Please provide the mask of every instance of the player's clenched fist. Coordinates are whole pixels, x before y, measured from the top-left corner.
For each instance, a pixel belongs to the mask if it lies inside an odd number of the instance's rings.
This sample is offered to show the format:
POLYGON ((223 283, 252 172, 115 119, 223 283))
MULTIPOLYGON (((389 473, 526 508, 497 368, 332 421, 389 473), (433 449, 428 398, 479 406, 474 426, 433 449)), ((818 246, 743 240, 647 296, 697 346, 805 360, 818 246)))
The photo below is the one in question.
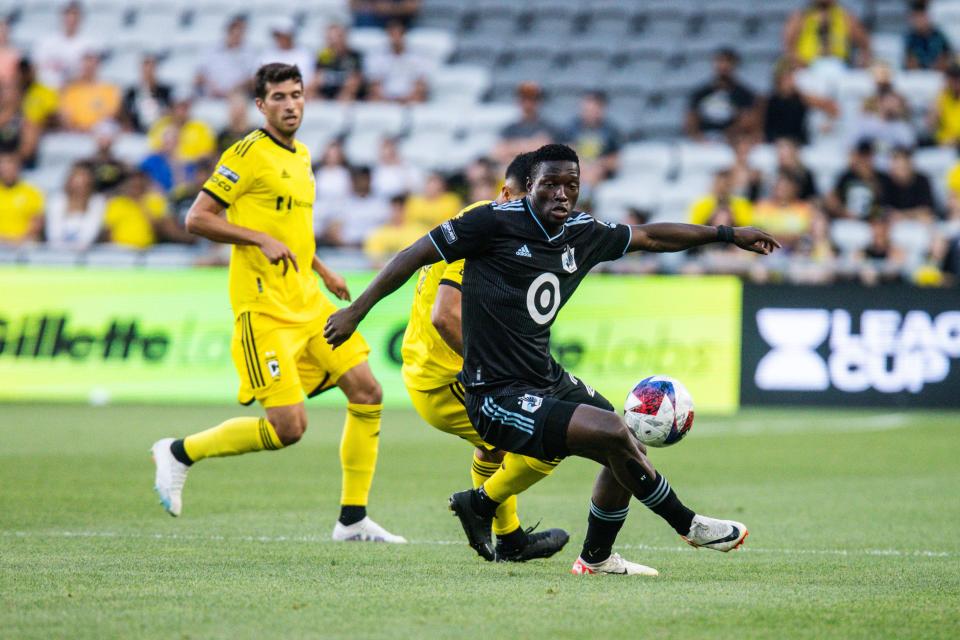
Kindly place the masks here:
POLYGON ((733 229, 734 235, 733 242, 740 248, 746 250, 766 255, 770 254, 776 248, 781 248, 780 243, 771 235, 763 231, 753 227, 736 227, 733 229))
POLYGON ((343 343, 356 331, 360 318, 357 318, 353 312, 351 305, 332 314, 327 321, 324 330, 324 337, 327 342, 335 348, 343 343))

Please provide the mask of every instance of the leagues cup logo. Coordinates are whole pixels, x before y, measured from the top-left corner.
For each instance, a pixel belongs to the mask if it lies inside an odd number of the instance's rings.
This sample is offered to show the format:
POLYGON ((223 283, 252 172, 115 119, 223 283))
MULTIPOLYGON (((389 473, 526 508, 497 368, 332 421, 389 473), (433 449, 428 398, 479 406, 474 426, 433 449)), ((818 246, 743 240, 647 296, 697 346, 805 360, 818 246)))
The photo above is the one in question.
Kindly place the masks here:
POLYGON ((562 266, 565 271, 569 273, 572 273, 576 271, 577 267, 575 260, 575 247, 566 246, 562 256, 562 266))

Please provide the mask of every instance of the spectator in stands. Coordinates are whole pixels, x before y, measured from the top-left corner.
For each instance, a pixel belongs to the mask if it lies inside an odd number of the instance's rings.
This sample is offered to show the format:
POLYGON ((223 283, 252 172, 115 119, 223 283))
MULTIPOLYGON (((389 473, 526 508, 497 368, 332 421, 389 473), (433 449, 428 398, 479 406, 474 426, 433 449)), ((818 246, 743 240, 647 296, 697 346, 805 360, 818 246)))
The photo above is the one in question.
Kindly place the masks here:
POLYGON ((711 192, 693 202, 689 212, 689 222, 693 224, 723 225, 732 226, 743 226, 751 224, 753 207, 750 201, 742 196, 734 195, 732 176, 730 169, 724 169, 715 173, 711 192))
POLYGON ((129 176, 124 183, 121 193, 111 198, 107 203, 104 215, 104 224, 106 239, 114 244, 135 249, 145 249, 162 240, 183 243, 194 243, 196 238, 178 227, 169 213, 169 203, 164 195, 151 188, 149 179, 144 172, 136 171, 129 176))
POLYGON ((420 171, 414 166, 404 161, 399 152, 397 142, 394 138, 386 137, 381 142, 378 162, 372 172, 372 188, 374 193, 384 198, 389 198, 414 192, 421 188, 423 181, 420 171))
POLYGON ((21 164, 17 153, 0 153, 0 244, 17 244, 39 240, 44 222, 44 195, 38 188, 22 180, 20 174, 21 164))
POLYGON ((218 98, 223 98, 238 90, 249 93, 252 87, 252 78, 257 68, 258 58, 256 51, 245 43, 247 20, 245 15, 239 14, 232 17, 227 24, 225 40, 223 44, 207 52, 199 66, 195 82, 197 91, 200 95, 218 98))
POLYGON ((28 59, 22 59, 18 66, 17 87, 21 102, 22 119, 20 129, 19 154, 25 167, 32 168, 36 161, 36 154, 40 138, 45 130, 55 123, 59 107, 59 96, 55 90, 37 82, 34 67, 28 59))
POLYGON ((619 153, 622 137, 620 131, 606 118, 607 96, 603 91, 589 91, 582 99, 579 116, 573 120, 564 135, 566 142, 576 150, 580 158, 581 176, 584 186, 592 186, 598 184, 617 171, 619 159, 619 153))
POLYGON ((932 132, 937 143, 941 145, 960 145, 960 63, 954 62, 948 68, 945 75, 945 85, 929 115, 929 127, 932 132))
POLYGON ((910 28, 905 38, 904 52, 905 58, 905 68, 910 69, 935 69, 941 71, 945 71, 951 61, 952 49, 948 40, 941 30, 934 25, 928 13, 928 0, 913 0, 910 4, 910 13, 909 20, 910 28))
POLYGON ((80 35, 79 31, 82 18, 81 2, 69 2, 62 8, 62 32, 49 34, 34 45, 33 54, 36 60, 40 78, 43 83, 56 89, 63 87, 79 73, 84 54, 91 48, 92 44, 88 39, 80 35))
POLYGON ((406 222, 405 209, 405 196, 397 195, 390 198, 390 212, 388 222, 368 235, 363 246, 366 255, 376 266, 381 266, 395 254, 410 245, 423 236, 423 228, 418 225, 411 225, 406 222))
POLYGON ((787 251, 795 251, 801 248, 802 243, 809 240, 815 217, 819 214, 813 206, 799 197, 799 185, 791 173, 780 173, 776 178, 769 198, 759 201, 753 208, 751 224, 774 234, 787 251))
POLYGON ((230 95, 228 106, 228 123, 217 135, 217 140, 216 144, 218 153, 222 153, 233 144, 247 135, 251 130, 248 107, 249 99, 246 95, 240 92, 235 92, 230 95))
POLYGON ((369 234, 389 220, 390 212, 388 201, 373 194, 371 187, 371 172, 368 167, 361 166, 351 169, 351 193, 327 219, 324 231, 323 242, 329 245, 343 247, 360 248, 369 234))
POLYGON ((732 48, 721 48, 714 56, 714 78, 694 91, 690 96, 685 125, 686 133, 690 138, 700 141, 708 139, 729 139, 741 135, 752 135, 756 127, 756 116, 755 112, 756 100, 754 92, 735 77, 736 69, 739 63, 739 56, 732 48))
POLYGON ((273 19, 270 26, 271 35, 273 40, 273 46, 263 51, 260 56, 259 65, 278 62, 297 66, 301 72, 304 87, 310 87, 313 80, 315 65, 314 57, 306 47, 298 46, 296 42, 296 25, 292 18, 284 16, 273 19))
POLYGON ((431 67, 427 61, 407 48, 405 27, 398 21, 392 21, 387 27, 387 34, 389 42, 388 51, 377 55, 370 55, 365 71, 369 81, 369 97, 373 100, 380 100, 403 103, 419 103, 427 100, 429 89, 427 80, 431 67))
POLYGON ((948 245, 941 267, 943 272, 952 276, 952 281, 955 286, 960 279, 960 234, 948 239, 948 245))
POLYGON ((420 10, 420 0, 350 0, 350 8, 354 18, 354 26, 359 27, 365 27, 386 28, 391 21, 398 21, 406 27, 410 26, 420 10))
POLYGON ((113 144, 121 128, 115 122, 108 120, 103 120, 93 128, 93 133, 97 146, 95 154, 84 162, 94 171, 95 192, 100 193, 111 192, 126 179, 128 170, 124 163, 113 154, 113 144))
POLYGON ((827 196, 826 202, 828 213, 834 218, 868 219, 882 213, 884 202, 884 194, 888 192, 889 177, 875 168, 874 161, 874 147, 871 141, 860 141, 851 153, 848 167, 839 177, 835 187, 827 196))
POLYGON ((434 172, 427 176, 422 194, 412 194, 406 199, 405 212, 405 219, 407 224, 418 226, 425 232, 431 229, 456 215, 462 207, 462 201, 460 197, 448 190, 446 181, 441 174, 434 172))
POLYGON ((797 141, 788 137, 783 137, 776 140, 777 168, 778 174, 786 174, 791 176, 798 185, 798 198, 805 201, 810 201, 817 198, 817 190, 815 181, 812 173, 802 162, 797 141))
POLYGON ((761 172, 750 164, 750 154, 754 146, 753 140, 745 136, 740 136, 733 141, 732 145, 734 152, 734 164, 730 169, 730 173, 733 193, 743 197, 752 202, 756 202, 760 197, 763 186, 763 177, 761 172))
POLYGON ((531 151, 558 138, 557 132, 553 125, 542 117, 541 112, 543 94, 539 85, 534 82, 524 82, 517 86, 516 94, 521 114, 520 119, 506 126, 500 133, 501 139, 494 152, 494 157, 500 162, 505 165, 518 154, 531 151))
POLYGON ((337 23, 327 26, 325 47, 318 52, 315 65, 314 85, 311 93, 325 99, 349 102, 363 97, 365 91, 363 73, 363 59, 360 53, 349 47, 346 27, 337 23))
POLYGON ((84 132, 89 131, 100 121, 108 119, 116 119, 119 115, 122 99, 121 92, 117 86, 99 79, 100 52, 94 49, 89 49, 83 53, 79 72, 75 80, 69 83, 61 94, 60 109, 61 124, 67 129, 84 132))
POLYGON ((139 82, 135 85, 129 87, 124 94, 122 118, 127 128, 139 132, 145 132, 161 117, 166 114, 171 105, 172 90, 170 86, 159 81, 156 74, 157 66, 156 56, 152 54, 145 54, 141 62, 141 74, 139 82))
POLYGON ((899 147, 892 152, 889 170, 889 179, 884 196, 884 202, 894 220, 906 218, 930 223, 935 218, 935 204, 931 185, 927 176, 917 172, 913 164, 911 148, 899 147))
POLYGON ((16 83, 5 83, 0 85, 0 153, 20 153, 22 133, 24 122, 22 111, 22 104, 16 83))
POLYGON ((960 220, 960 162, 957 162, 948 172, 946 177, 947 185, 947 196, 948 202, 947 219, 952 221, 956 220, 960 220))
POLYGON ((174 155, 175 161, 184 164, 189 172, 191 166, 201 159, 213 155, 216 150, 216 136, 207 123, 191 117, 192 99, 188 91, 181 90, 174 94, 170 114, 157 120, 149 130, 148 137, 151 149, 160 150, 165 133, 169 129, 175 130, 177 140, 174 155))
POLYGON ((835 0, 811 0, 806 8, 798 10, 789 18, 784 30, 784 50, 791 60, 803 66, 811 66, 819 63, 836 64, 850 64, 854 63, 858 66, 867 66, 872 60, 871 44, 869 33, 856 16, 848 11, 835 0))
POLYGON ((465 184, 464 194, 469 202, 491 199, 491 195, 499 191, 497 176, 494 163, 490 158, 481 157, 468 164, 463 173, 463 180, 465 184))
POLYGON ((172 127, 167 127, 160 135, 159 147, 153 150, 140 164, 139 169, 145 173, 163 192, 170 194, 176 186, 186 181, 185 169, 177 161, 175 156, 178 142, 178 131, 172 127))
POLYGON ((916 136, 909 119, 909 108, 907 100, 894 89, 891 68, 884 63, 877 63, 871 69, 875 83, 875 93, 865 100, 862 111, 850 128, 849 139, 854 143, 860 140, 869 139, 874 142, 876 151, 884 157, 896 146, 909 147, 914 145, 916 136))
POLYGON ((10 18, 0 18, 0 85, 4 86, 16 83, 19 62, 23 56, 18 47, 10 41, 10 18))
POLYGON ((332 213, 342 208, 344 202, 349 196, 351 192, 351 176, 344 150, 342 140, 337 139, 330 142, 322 154, 320 164, 315 174, 316 191, 315 212, 316 227, 319 231, 323 226, 324 221, 328 219, 332 213))
POLYGON ((97 242, 101 234, 106 198, 95 191, 95 175, 89 164, 82 162, 73 165, 66 179, 63 190, 51 196, 46 217, 46 240, 49 246, 60 249, 79 250, 87 249, 97 242))
POLYGON ((811 94, 802 93, 797 86, 793 65, 785 60, 776 65, 773 78, 773 93, 765 100, 762 111, 763 116, 763 137, 766 142, 772 142, 781 138, 788 138, 798 141, 802 146, 809 143, 808 118, 811 110, 821 110, 833 119, 839 115, 839 109, 836 103, 832 100, 811 94))

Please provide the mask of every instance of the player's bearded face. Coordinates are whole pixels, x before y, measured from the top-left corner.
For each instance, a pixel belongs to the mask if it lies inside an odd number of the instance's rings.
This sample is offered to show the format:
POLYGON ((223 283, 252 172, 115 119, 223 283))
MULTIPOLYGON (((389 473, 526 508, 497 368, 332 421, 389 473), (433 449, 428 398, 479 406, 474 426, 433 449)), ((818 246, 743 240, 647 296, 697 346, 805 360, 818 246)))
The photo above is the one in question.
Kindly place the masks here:
POLYGON ((302 83, 294 80, 287 80, 276 84, 268 84, 266 96, 263 100, 258 100, 258 106, 268 122, 279 131, 290 136, 296 132, 300 125, 302 118, 304 106, 304 96, 302 83))
POLYGON ((579 195, 580 174, 578 165, 574 162, 568 161, 553 161, 542 163, 532 180, 530 192, 535 211, 544 222, 556 225, 563 223, 573 210, 576 205, 579 195))

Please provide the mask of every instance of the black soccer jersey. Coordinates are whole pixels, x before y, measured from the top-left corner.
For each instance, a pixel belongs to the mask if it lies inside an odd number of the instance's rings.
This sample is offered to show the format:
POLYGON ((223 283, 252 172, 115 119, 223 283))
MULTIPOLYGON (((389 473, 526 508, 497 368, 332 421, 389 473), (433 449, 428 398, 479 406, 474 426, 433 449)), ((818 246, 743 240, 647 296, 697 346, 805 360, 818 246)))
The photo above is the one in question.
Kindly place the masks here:
POLYGON ((459 379, 472 393, 495 395, 550 388, 564 373, 549 352, 550 329, 559 310, 570 298, 584 277, 596 264, 621 257, 628 247, 632 233, 629 226, 602 222, 585 213, 573 211, 561 230, 551 237, 533 213, 529 200, 525 198, 498 205, 492 204, 477 208, 462 217, 445 222, 431 231, 429 235, 446 262, 467 258, 462 287, 462 326, 464 345, 464 366, 459 379))

